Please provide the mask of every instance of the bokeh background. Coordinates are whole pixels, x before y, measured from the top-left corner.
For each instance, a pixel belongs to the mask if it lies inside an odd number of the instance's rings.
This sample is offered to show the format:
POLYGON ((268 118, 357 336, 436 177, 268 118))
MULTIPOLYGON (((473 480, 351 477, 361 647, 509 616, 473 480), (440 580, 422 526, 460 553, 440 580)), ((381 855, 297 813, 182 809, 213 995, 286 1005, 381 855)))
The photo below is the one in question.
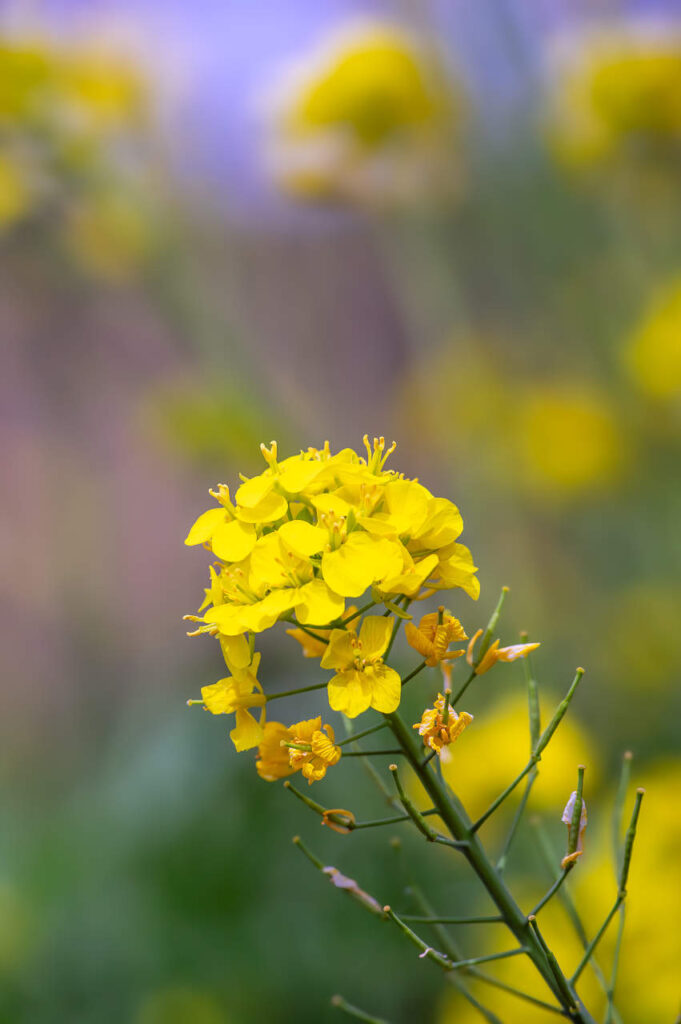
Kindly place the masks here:
MULTIPOLYGON (((207 559, 181 542, 215 483, 260 470, 259 442, 276 438, 287 453, 321 442, 358 447, 365 431, 399 441, 392 464, 460 504, 483 586, 479 604, 460 597, 454 609, 470 632, 486 621, 503 583, 512 587, 500 629, 508 644, 525 628, 543 643, 535 659, 545 712, 582 663, 588 676, 532 798, 558 858, 565 838, 560 816, 580 760, 588 765, 589 843, 573 887, 592 934, 612 899, 608 819, 623 750, 634 751, 633 780, 646 786, 619 989, 627 1023, 673 1022, 678 1011, 680 798, 679 719, 681 328, 681 6, 676 2, 465 0, 205 0, 192 6, 172 0, 0 2, 0 317, 2 340, 3 511, 0 523, 3 685, 0 745, 0 1020, 13 1024, 253 1024, 336 1020, 328 999, 334 991, 393 1022, 466 1022, 482 1018, 380 923, 331 890, 289 843, 294 832, 384 902, 406 905, 405 885, 427 865, 431 900, 443 914, 489 908, 451 858, 407 838, 397 853, 384 834, 327 835, 298 802, 255 776, 251 754, 235 755, 224 724, 183 703, 221 673, 216 644, 186 638, 181 616, 199 604, 207 559)), ((456 747, 456 788, 474 812, 501 790, 527 751, 522 668, 501 666, 469 693, 476 722, 456 747)), ((315 787, 322 803, 380 813, 380 795, 354 764, 315 787)), ((509 869, 531 906, 550 880, 531 828, 521 832, 509 869)), ((274 690, 313 678, 283 636, 264 645, 264 671, 274 690)), ((490 988, 483 994, 503 1021, 543 1021, 547 1016, 490 988)), ((549 936, 568 963, 580 956, 558 909, 549 936)), ((500 938, 471 930, 457 937, 471 954, 487 952, 500 938)), ((499 964, 497 976, 522 981, 516 960, 499 964)))

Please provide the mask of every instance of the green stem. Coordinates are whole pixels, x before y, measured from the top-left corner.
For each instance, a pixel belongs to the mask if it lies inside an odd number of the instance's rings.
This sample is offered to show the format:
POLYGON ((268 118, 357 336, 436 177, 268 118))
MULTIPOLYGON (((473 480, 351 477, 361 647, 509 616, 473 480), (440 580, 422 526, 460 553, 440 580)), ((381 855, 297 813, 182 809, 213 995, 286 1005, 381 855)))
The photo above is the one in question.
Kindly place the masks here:
MULTIPOLYGON (((567 886, 559 889, 559 898, 571 920, 576 933, 584 949, 588 946, 589 941, 583 924, 568 890, 567 886)), ((550 875, 554 874, 556 859, 554 851, 551 847, 547 834, 538 818, 532 822, 537 838, 537 845, 550 875)), ((603 972, 597 960, 592 956, 591 963, 592 969, 604 992, 608 992, 608 986, 603 972)), ((613 1018, 615 1024, 622 1024, 619 1013, 614 1009, 613 1018)))
POLYGON ((267 703, 273 700, 296 695, 321 689, 326 688, 328 684, 325 682, 287 691, 284 691, 267 695, 267 703))
POLYGON ((631 771, 632 753, 628 751, 623 754, 619 783, 614 806, 612 824, 612 836, 613 858, 617 878, 621 868, 621 855, 622 851, 621 836, 623 813, 631 771))
POLYGON ((432 960, 447 971, 470 967, 478 964, 507 958, 528 952, 525 947, 488 955, 461 960, 453 961, 443 954, 433 949, 410 928, 390 907, 386 906, 383 911, 400 929, 411 942, 421 950, 421 956, 432 960))
POLYGON ((453 924, 460 925, 490 923, 498 923, 503 922, 503 918, 499 915, 470 917, 440 917, 412 915, 402 915, 403 920, 414 923, 435 924, 453 924))
POLYGON ((403 751, 399 748, 395 749, 373 750, 366 750, 348 751, 343 754, 344 757, 365 757, 381 755, 402 755, 403 751))
POLYGON ((378 602, 372 601, 365 605, 360 608, 352 614, 346 618, 342 620, 343 625, 345 626, 356 618, 361 615, 366 611, 376 606, 378 602))
POLYGON ((477 663, 481 661, 489 647, 500 616, 501 611, 507 595, 509 588, 505 586, 502 587, 499 599, 486 628, 481 641, 477 663))
POLYGON ((509 851, 523 815, 533 786, 539 773, 535 765, 534 770, 530 772, 523 794, 514 816, 500 856, 496 866, 498 871, 501 872, 505 869, 509 851))
POLYGON ((540 931, 535 917, 531 916, 528 919, 533 930, 543 950, 556 981, 561 995, 565 1001, 569 1013, 574 1014, 577 1010, 575 997, 571 989, 570 984, 564 976, 561 971, 554 955, 549 948, 540 931))
POLYGON ((615 1015, 614 998, 619 962, 622 941, 625 923, 626 911, 625 905, 621 905, 619 913, 619 921, 614 953, 610 982, 607 989, 607 1007, 605 1020, 604 1024, 611 1024, 615 1015))
POLYGON ((387 723, 384 721, 380 722, 380 723, 355 734, 351 734, 344 739, 338 742, 337 745, 341 747, 345 745, 358 740, 376 732, 386 727, 387 723))
POLYGON ((331 1005, 340 1010, 349 1016, 369 1024, 389 1024, 382 1018, 376 1018, 349 1003, 340 995, 334 995, 331 1000, 331 1005))
POLYGON ((545 895, 533 909, 529 916, 535 916, 550 900, 560 888, 574 866, 574 862, 570 862, 562 872, 545 895))
POLYGON ((581 960, 571 979, 572 986, 576 983, 585 967, 589 961, 593 953, 608 927, 615 914, 622 904, 624 897, 618 894, 614 904, 603 923, 596 934, 587 947, 581 960))
POLYGON ((564 1010, 528 994, 500 980, 477 969, 473 968, 469 973, 478 980, 497 988, 534 1005, 562 1016, 566 1015, 564 1010))
MULTIPOLYGON (((474 833, 468 815, 455 797, 450 799, 444 786, 431 770, 420 766, 421 754, 412 734, 396 712, 387 716, 394 734, 405 752, 413 768, 454 839, 468 843, 464 853, 493 900, 508 927, 522 946, 527 947, 528 955, 550 989, 564 1007, 571 1008, 556 979, 538 939, 533 933, 527 919, 488 858, 478 838, 474 833)), ((593 1019, 581 1004, 572 1018, 580 1024, 594 1024, 593 1019)))
POLYGON ((476 671, 473 669, 462 686, 456 694, 452 697, 451 702, 454 707, 457 705, 469 686, 476 677, 476 671))
POLYGON ((417 675, 426 667, 426 662, 425 660, 420 664, 411 672, 403 679, 401 685, 403 687, 417 675))

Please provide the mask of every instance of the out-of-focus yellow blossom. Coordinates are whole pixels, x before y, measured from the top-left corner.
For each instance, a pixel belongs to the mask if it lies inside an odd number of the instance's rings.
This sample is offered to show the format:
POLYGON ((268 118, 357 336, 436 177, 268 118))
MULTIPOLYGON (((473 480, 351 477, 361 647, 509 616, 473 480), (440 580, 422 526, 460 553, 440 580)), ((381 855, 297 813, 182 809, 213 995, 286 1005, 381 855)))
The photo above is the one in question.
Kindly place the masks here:
POLYGON ((444 718, 446 697, 439 693, 433 707, 424 711, 420 722, 413 725, 423 739, 424 744, 439 753, 446 747, 455 741, 473 719, 472 715, 466 712, 457 713, 451 705, 447 703, 447 722, 444 718))
POLYGON ((444 660, 457 658, 463 654, 463 650, 447 651, 452 642, 462 642, 468 638, 459 620, 443 610, 441 612, 429 613, 422 617, 417 628, 413 623, 406 623, 405 628, 405 636, 411 647, 424 656, 427 666, 434 667, 444 660))
POLYGON ((94 193, 80 198, 70 209, 65 219, 65 244, 71 256, 80 267, 91 275, 113 283, 125 282, 140 269, 150 252, 150 236, 148 219, 139 202, 125 195, 120 189, 103 193, 94 193))
MULTIPOLYGON (((286 630, 287 634, 299 642, 302 648, 303 656, 307 658, 316 657, 321 658, 326 650, 332 630, 328 629, 317 629, 313 635, 300 628, 286 630)), ((352 605, 347 608, 344 619, 345 627, 348 631, 356 632, 358 620, 355 614, 358 610, 352 605)))
POLYGON ((475 666, 475 675, 482 675, 495 665, 498 661, 511 662, 524 657, 540 646, 539 642, 518 644, 500 648, 498 639, 492 643, 478 664, 475 665, 474 647, 484 630, 478 629, 469 642, 466 654, 466 660, 471 667, 475 666))
MULTIPOLYGON (((199 625, 192 635, 208 633, 221 639, 228 662, 236 657, 229 644, 238 646, 239 669, 246 669, 250 663, 254 635, 270 628, 281 618, 293 624, 292 635, 301 642, 306 656, 322 656, 321 667, 339 670, 329 685, 330 706, 353 717, 369 707, 393 712, 400 702, 399 674, 381 663, 395 620, 380 616, 368 617, 360 624, 353 605, 346 611, 345 600, 370 590, 375 605, 402 597, 420 598, 437 589, 458 586, 475 598, 480 590, 470 551, 457 541, 463 526, 459 510, 447 499, 435 497, 416 480, 407 480, 385 466, 394 446, 387 447, 384 438, 365 439, 366 458, 347 448, 333 455, 327 442, 321 449, 313 448, 280 460, 276 443, 260 447, 267 466, 260 475, 243 479, 233 498, 224 483, 211 493, 219 505, 201 514, 188 532, 186 545, 203 545, 218 559, 210 568, 210 581, 198 614, 186 617, 199 625)), ((450 642, 466 635, 451 616, 446 622, 444 649, 442 629, 430 639, 429 656, 440 660, 450 642)), ((423 635, 428 640, 427 618, 423 635)))
POLYGON ((304 57, 273 90, 270 155, 273 174, 285 190, 307 200, 331 199, 384 202, 410 196, 437 182, 440 188, 445 185, 443 140, 457 129, 463 110, 460 88, 440 65, 434 48, 393 22, 366 21, 337 32, 317 50, 304 57))
POLYGON ((616 598, 609 597, 602 640, 598 652, 602 658, 602 672, 607 671, 616 682, 618 693, 624 688, 630 692, 669 690, 676 685, 681 672, 681 651, 678 641, 678 625, 681 620, 681 586, 651 579, 626 588, 618 588, 616 598), (641 645, 631 643, 632 624, 645 631, 646 643, 641 645))
POLYGON ((238 752, 258 745, 262 739, 266 698, 257 679, 260 655, 255 653, 252 663, 245 667, 230 666, 232 675, 202 688, 201 692, 203 705, 213 714, 235 714, 235 727, 229 734, 238 752), (251 713, 251 708, 261 708, 259 723, 251 713))
POLYGON ((392 617, 368 616, 363 620, 358 638, 354 633, 333 629, 327 649, 321 661, 321 668, 336 669, 337 673, 328 684, 329 703, 333 710, 344 712, 348 717, 353 718, 370 707, 387 714, 396 710, 400 702, 401 680, 398 672, 383 663, 382 656, 388 647, 394 623, 392 617))
MULTIPOLYGON (((641 322, 630 337, 623 351, 625 366, 634 384, 646 395, 653 399, 668 400, 681 397, 681 278, 677 278, 660 289, 653 299, 641 322)), ((681 51, 679 58, 681 64, 681 51)))
POLYGON ((554 387, 538 383, 519 403, 512 441, 518 461, 518 467, 528 485, 552 498, 567 497, 608 486, 619 473, 622 463, 622 439, 614 416, 605 397, 588 392, 579 386, 554 387))
POLYGON ((259 747, 259 757, 255 764, 258 774, 267 781, 276 781, 300 770, 310 784, 324 777, 328 767, 337 764, 341 757, 341 748, 335 745, 334 731, 329 724, 322 726, 321 715, 314 719, 300 722, 287 727, 278 722, 267 722, 259 747))
POLYGON ((188 1020, 194 1024, 230 1024, 230 1018, 220 995, 207 990, 178 985, 173 985, 154 990, 143 997, 131 1020, 133 1024, 185 1024, 188 1020))
POLYGON ((681 30, 674 24, 653 30, 649 24, 609 25, 583 36, 560 56, 548 129, 550 141, 559 159, 574 167, 605 164, 616 159, 656 162, 666 155, 676 164, 681 136, 681 30))

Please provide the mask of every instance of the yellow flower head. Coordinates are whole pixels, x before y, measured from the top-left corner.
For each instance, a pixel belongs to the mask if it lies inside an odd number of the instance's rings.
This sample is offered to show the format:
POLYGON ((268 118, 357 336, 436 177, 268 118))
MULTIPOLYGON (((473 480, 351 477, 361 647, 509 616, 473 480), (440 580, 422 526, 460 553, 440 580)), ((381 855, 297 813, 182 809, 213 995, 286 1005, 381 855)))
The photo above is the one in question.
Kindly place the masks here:
POLYGON ((420 722, 414 724, 413 728, 418 730, 419 734, 423 739, 424 744, 439 753, 447 746, 454 742, 472 720, 473 716, 466 712, 457 713, 448 701, 448 695, 439 694, 432 708, 428 708, 424 711, 420 722))
MULTIPOLYGON (((395 445, 387 445, 384 437, 365 439, 366 456, 347 448, 333 454, 328 443, 282 459, 275 442, 260 448, 267 466, 259 475, 243 479, 233 495, 224 483, 211 492, 218 505, 198 516, 184 543, 205 546, 214 556, 208 587, 198 613, 186 617, 198 624, 191 635, 206 634, 218 637, 233 676, 251 666, 254 637, 282 619, 292 624, 291 635, 301 643, 305 657, 322 656, 322 667, 337 670, 328 687, 331 706, 353 717, 370 707, 389 713, 399 706, 400 677, 382 662, 395 623, 392 618, 371 615, 361 623, 352 605, 346 610, 346 598, 358 598, 369 590, 374 604, 385 602, 389 611, 398 597, 421 598, 438 589, 459 587, 476 599, 480 590, 470 551, 457 541, 463 526, 459 510, 448 500, 433 496, 425 486, 385 467, 395 445)), ((435 625, 425 616, 414 642, 426 645, 429 665, 457 655, 446 651, 450 643, 466 637, 458 621, 449 615, 435 625)), ((235 699, 221 692, 230 707, 235 699)))
POLYGON ((383 200, 397 198, 424 183, 422 177, 436 174, 443 137, 452 130, 463 111, 458 89, 439 65, 435 53, 402 27, 388 22, 365 21, 335 34, 315 52, 306 55, 277 85, 272 104, 271 163, 275 176, 287 191, 304 198, 326 198, 383 200))
POLYGON ((510 662, 526 657, 529 653, 539 647, 541 643, 523 643, 500 648, 498 639, 493 642, 480 661, 476 665, 474 655, 474 648, 483 631, 479 629, 470 640, 467 650, 466 659, 471 667, 475 666, 476 675, 484 674, 499 661, 510 662))
POLYGON ((549 130, 551 142, 558 157, 572 167, 600 165, 617 158, 656 161, 667 153, 675 159, 676 147, 681 139, 681 33, 672 26, 663 32, 648 25, 632 23, 623 27, 614 25, 588 34, 564 53, 559 65, 549 130))
POLYGON ((427 666, 434 667, 445 659, 454 659, 463 654, 463 650, 448 651, 449 645, 454 642, 464 641, 468 638, 459 620, 442 610, 438 612, 429 613, 422 617, 418 627, 408 622, 405 627, 406 638, 411 647, 424 656, 427 666))
POLYGON ((321 661, 321 668, 337 669, 337 673, 328 684, 329 703, 333 710, 340 711, 352 718, 371 707, 384 713, 390 713, 398 709, 401 693, 401 679, 397 672, 383 663, 382 657, 388 646, 393 628, 392 617, 367 616, 362 623, 359 636, 343 630, 333 629, 327 649, 321 661))
POLYGON ((310 784, 323 778, 328 767, 335 765, 341 759, 341 749, 334 744, 335 736, 331 725, 322 725, 320 716, 314 719, 300 722, 287 727, 277 721, 266 724, 259 748, 259 758, 256 762, 257 773, 267 781, 274 781, 300 771, 310 784))
POLYGON ((623 353, 626 368, 632 380, 642 393, 654 399, 671 400, 681 395, 681 278, 665 285, 654 297, 649 309, 629 340, 623 353))

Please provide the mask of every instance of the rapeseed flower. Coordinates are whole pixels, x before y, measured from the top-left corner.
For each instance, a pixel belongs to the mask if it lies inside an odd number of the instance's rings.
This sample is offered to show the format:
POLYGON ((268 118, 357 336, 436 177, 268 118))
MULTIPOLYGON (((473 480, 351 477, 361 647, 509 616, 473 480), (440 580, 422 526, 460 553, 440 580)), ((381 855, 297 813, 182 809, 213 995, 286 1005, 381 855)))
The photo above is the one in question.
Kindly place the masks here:
POLYGON ((328 646, 321 661, 321 668, 337 669, 336 674, 327 686, 331 709, 344 712, 348 717, 353 718, 370 707, 388 714, 396 710, 400 702, 401 680, 398 672, 383 663, 382 657, 388 647, 392 633, 394 621, 391 617, 368 616, 363 620, 359 635, 336 629, 332 631, 328 646))
POLYGON ((261 740, 264 722, 266 698, 256 676, 261 656, 255 653, 252 663, 246 667, 231 666, 232 675, 202 688, 202 704, 213 714, 235 714, 235 727, 229 734, 238 752, 258 745, 261 740), (250 711, 255 708, 261 708, 260 720, 256 721, 250 711))
POLYGON ((434 667, 444 660, 451 660, 464 654, 463 650, 448 651, 451 643, 464 641, 468 638, 459 620, 442 610, 430 613, 422 617, 417 628, 412 622, 405 625, 405 636, 410 646, 424 656, 427 666, 434 667))
POLYGON ((366 20, 334 34, 316 50, 303 57, 276 85, 270 107, 270 162, 275 179, 288 192, 307 201, 331 200, 387 203, 409 196, 423 188, 426 181, 443 189, 455 173, 445 176, 444 140, 458 129, 463 110, 461 89, 438 62, 435 50, 396 23, 366 20))
POLYGON ((625 365, 632 381, 642 393, 652 399, 667 401, 678 398, 681 394, 681 278, 677 279, 663 286, 653 298, 649 308, 629 339, 623 351, 625 365))
POLYGON ((300 771, 310 784, 324 777, 328 767, 335 765, 341 759, 341 748, 335 745, 334 730, 329 724, 322 726, 321 715, 313 719, 299 722, 287 727, 278 722, 267 722, 259 746, 259 757, 255 764, 258 774, 267 781, 274 781, 300 771))
POLYGON ((457 713, 448 701, 449 694, 444 695, 440 693, 434 703, 433 707, 425 710, 420 721, 412 726, 422 738, 425 745, 439 754, 443 748, 448 746, 455 741, 473 719, 472 715, 466 712, 457 713))
POLYGON ((548 131, 552 146, 559 159, 570 166, 583 167, 606 165, 614 160, 647 161, 653 166, 666 156, 676 162, 678 146, 681 140, 681 31, 678 25, 657 26, 633 22, 602 27, 571 42, 558 57, 553 100, 548 131))
MULTIPOLYGON (((387 611, 394 610, 394 599, 424 597, 440 588, 458 586, 475 598, 480 591, 471 554, 458 540, 463 526, 459 510, 448 500, 433 496, 422 484, 385 467, 393 448, 383 438, 365 439, 366 457, 348 448, 332 454, 329 443, 280 460, 276 443, 260 447, 267 467, 258 475, 243 479, 234 493, 222 483, 211 493, 218 505, 199 515, 185 539, 186 545, 207 547, 214 559, 209 569, 209 583, 197 614, 186 617, 198 624, 193 633, 217 636, 233 675, 252 671, 255 636, 283 620, 291 624, 290 633, 302 644, 304 656, 321 658, 321 668, 337 671, 328 688, 331 707, 353 717, 370 707, 389 712, 398 707, 401 687, 398 672, 382 663, 395 624, 392 617, 370 616, 361 621, 354 604, 346 608, 346 600, 371 592, 371 606, 385 602, 387 611)), ((457 655, 445 651, 451 642, 467 638, 459 622, 447 614, 443 629, 430 630, 426 616, 418 633, 431 664, 457 655)), ((238 744, 242 747, 256 735, 251 723, 248 737, 243 713, 261 701, 253 691, 234 693, 234 682, 223 683, 208 695, 212 703, 235 712, 240 699, 238 744)))

